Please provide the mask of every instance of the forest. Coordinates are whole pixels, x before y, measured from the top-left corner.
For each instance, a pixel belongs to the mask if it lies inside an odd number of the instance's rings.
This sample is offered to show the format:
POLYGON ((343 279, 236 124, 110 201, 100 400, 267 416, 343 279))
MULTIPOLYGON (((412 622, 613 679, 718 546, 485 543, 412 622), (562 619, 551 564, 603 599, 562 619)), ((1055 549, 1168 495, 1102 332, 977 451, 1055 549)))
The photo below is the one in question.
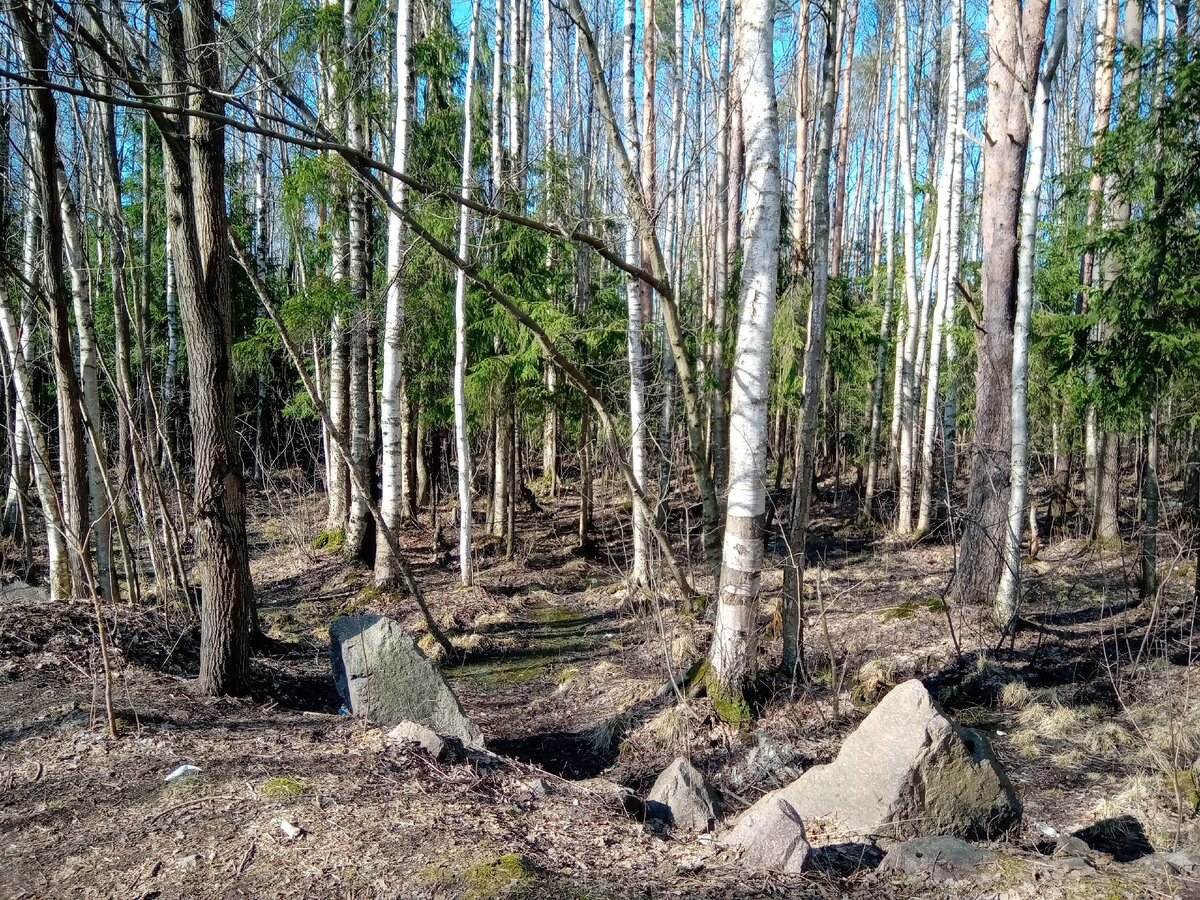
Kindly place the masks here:
POLYGON ((895 897, 1200 898, 1200 635, 1200 13, 1184 0, 4 0, 0 7, 0 474, 0 897, 895 897))

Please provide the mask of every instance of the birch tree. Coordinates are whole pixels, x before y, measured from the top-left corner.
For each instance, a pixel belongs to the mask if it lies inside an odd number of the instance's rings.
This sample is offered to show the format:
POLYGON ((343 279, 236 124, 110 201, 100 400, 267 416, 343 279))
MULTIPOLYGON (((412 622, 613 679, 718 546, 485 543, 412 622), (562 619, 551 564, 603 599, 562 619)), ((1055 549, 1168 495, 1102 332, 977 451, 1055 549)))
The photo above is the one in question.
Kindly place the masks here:
MULTIPOLYGON (((467 347, 466 272, 460 267, 456 272, 455 311, 455 356, 453 392, 457 461, 457 481, 459 516, 459 570, 461 584, 468 586, 473 583, 472 536, 472 476, 466 393, 467 347)), ((475 63, 481 0, 474 0, 471 17, 466 77, 464 89, 464 118, 460 195, 465 201, 471 197, 472 170, 472 130, 475 63)), ((459 211, 458 254, 464 260, 468 259, 470 222, 470 210, 463 204, 459 211)))
POLYGON ((737 21, 739 55, 735 62, 736 85, 741 99, 746 141, 748 202, 743 229, 743 258, 738 337, 731 374, 730 482, 718 605, 710 661, 710 692, 724 716, 737 719, 745 718, 744 686, 754 664, 757 607, 762 565, 765 498, 770 352, 776 297, 781 194, 779 168, 779 138, 773 73, 774 5, 766 0, 742 0, 737 21))
MULTIPOLYGON (((404 493, 406 460, 403 420, 406 415, 402 388, 404 353, 404 302, 402 274, 404 244, 406 236, 403 219, 389 208, 386 265, 387 281, 383 347, 383 371, 380 390, 382 451, 381 512, 391 528, 396 529, 407 516, 404 493)), ((396 101, 392 143, 392 167, 398 173, 406 172, 410 108, 410 30, 412 10, 410 0, 398 0, 396 21, 395 70, 396 101)), ((376 551, 375 582, 387 585, 394 584, 397 574, 389 547, 385 542, 376 551)), ((394 205, 403 206, 407 190, 399 177, 390 179, 390 194, 394 205)), ((469 136, 470 110, 468 106, 466 128, 469 136)), ((469 521, 469 505, 462 510, 469 521)), ((465 218, 467 214, 465 206, 460 213, 465 218)), ((463 190, 468 190, 464 175, 463 190)), ((465 464, 460 457, 460 468, 465 464)))

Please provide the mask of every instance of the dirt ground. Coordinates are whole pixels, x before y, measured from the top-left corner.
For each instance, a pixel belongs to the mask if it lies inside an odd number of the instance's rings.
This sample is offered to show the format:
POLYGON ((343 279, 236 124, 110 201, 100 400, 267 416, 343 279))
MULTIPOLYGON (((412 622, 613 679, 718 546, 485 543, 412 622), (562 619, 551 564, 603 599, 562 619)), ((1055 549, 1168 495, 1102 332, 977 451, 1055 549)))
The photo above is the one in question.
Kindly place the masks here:
MULTIPOLYGON (((596 550, 587 558, 574 551, 574 499, 542 500, 542 512, 524 514, 513 560, 495 543, 479 546, 477 588, 457 588, 455 562, 434 556, 428 526, 404 534, 428 602, 463 656, 443 668, 493 753, 443 763, 385 742, 385 730, 343 715, 329 675, 328 623, 339 614, 370 608, 423 630, 410 600, 371 588, 369 572, 310 545, 323 516, 319 497, 258 497, 253 513, 254 577, 267 642, 254 659, 256 690, 246 698, 210 699, 193 694, 198 632, 179 609, 107 609, 118 675, 115 696, 122 736, 109 740, 103 729, 96 630, 89 605, 48 603, 28 595, 0 597, 0 894, 7 897, 794 897, 1185 897, 1191 886, 1149 875, 1133 861, 1151 850, 1198 850, 1200 706, 1192 680, 1195 643, 1191 562, 1164 560, 1165 584, 1154 601, 1135 602, 1133 551, 1066 539, 1029 564, 1024 627, 1012 642, 997 648, 983 611, 947 601, 954 554, 943 542, 904 544, 854 524, 848 498, 820 505, 810 547, 806 682, 774 676, 781 569, 766 573, 760 719, 742 732, 720 722, 702 697, 679 703, 669 681, 705 652, 707 618, 678 613, 671 591, 633 603, 622 581, 624 536, 617 511, 601 520, 596 550), (955 717, 986 732, 1026 806, 1024 825, 1004 847, 1009 862, 983 883, 933 886, 853 870, 831 851, 811 876, 748 875, 722 856, 711 836, 674 836, 628 816, 611 783, 644 792, 675 755, 686 755, 711 778, 732 814, 770 787, 735 777, 751 745, 765 740, 788 746, 798 770, 833 758, 843 738, 892 684, 923 677, 955 717), (1043 855, 1048 834, 1088 830, 1101 854, 1094 876, 1070 877, 1043 855), (183 763, 201 773, 167 783, 165 777, 183 763)), ((696 585, 712 596, 711 576, 696 585)))

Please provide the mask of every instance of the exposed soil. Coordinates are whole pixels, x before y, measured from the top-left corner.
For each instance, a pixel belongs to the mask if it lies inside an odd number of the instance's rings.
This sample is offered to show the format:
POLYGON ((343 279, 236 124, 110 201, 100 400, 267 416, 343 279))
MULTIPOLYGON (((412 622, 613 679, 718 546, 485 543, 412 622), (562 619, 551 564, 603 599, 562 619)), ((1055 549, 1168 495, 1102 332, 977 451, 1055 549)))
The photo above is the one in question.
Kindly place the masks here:
MULTIPOLYGON (((1200 750, 1200 707, 1190 686, 1195 645, 1190 569, 1177 561, 1157 602, 1136 603, 1129 587, 1130 552, 1065 540, 1029 565, 1026 627, 999 649, 982 610, 946 604, 953 551, 935 542, 906 546, 854 525, 850 502, 820 506, 810 547, 810 602, 805 684, 763 676, 757 734, 790 747, 800 768, 832 759, 844 737, 891 685, 907 677, 924 677, 958 718, 987 732, 1025 803, 1025 824, 1005 847, 1010 863, 983 885, 933 886, 878 877, 847 847, 824 850, 821 870, 803 878, 748 875, 723 857, 710 837, 672 835, 629 816, 610 782, 643 792, 675 755, 686 754, 709 775, 734 813, 771 786, 735 777, 756 735, 720 723, 703 697, 680 704, 669 680, 702 655, 710 625, 675 610, 671 591, 634 604, 618 574, 625 559, 620 516, 609 514, 592 557, 573 551, 573 501, 543 501, 544 512, 524 516, 515 560, 505 561, 501 545, 480 545, 478 587, 459 589, 453 561, 434 560, 428 528, 414 527, 404 535, 429 602, 462 655, 443 669, 493 751, 443 763, 385 742, 385 730, 343 715, 329 675, 328 622, 346 612, 371 608, 422 629, 410 600, 370 588, 369 572, 308 544, 320 527, 320 500, 276 497, 254 509, 254 574, 267 644, 255 658, 256 689, 250 697, 214 700, 193 695, 197 632, 181 610, 110 608, 121 738, 108 739, 103 728, 96 633, 89 606, 0 597, 0 896, 609 897, 893 896, 1128 897, 1185 895, 1188 887, 1149 877, 1132 861, 1150 851, 1200 847, 1195 759, 1200 750), (1082 879, 1064 874, 1044 856, 1047 828, 1066 834, 1090 828, 1101 874, 1082 879), (168 783, 164 776, 186 762, 202 773, 168 783)), ((774 649, 780 572, 765 575, 764 648, 774 649)))

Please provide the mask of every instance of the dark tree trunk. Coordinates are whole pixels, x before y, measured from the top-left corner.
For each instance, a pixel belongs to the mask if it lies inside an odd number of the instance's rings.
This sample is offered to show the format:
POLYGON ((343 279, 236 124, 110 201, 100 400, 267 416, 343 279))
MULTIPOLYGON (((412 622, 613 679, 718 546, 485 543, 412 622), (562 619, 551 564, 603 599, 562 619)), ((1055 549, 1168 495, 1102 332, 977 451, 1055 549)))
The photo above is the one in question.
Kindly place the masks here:
MULTIPOLYGON (((180 306, 188 352, 194 468, 194 517, 200 559, 202 600, 199 690, 207 694, 238 694, 248 687, 252 588, 248 566, 244 481, 235 420, 230 281, 224 184, 225 168, 224 129, 213 121, 200 118, 164 119, 166 193, 180 306)), ((180 6, 156 11, 163 50, 164 81, 171 85, 186 83, 197 86, 187 98, 188 105, 219 116, 225 105, 215 92, 220 86, 220 63, 211 3, 206 0, 184 0, 180 6)))

